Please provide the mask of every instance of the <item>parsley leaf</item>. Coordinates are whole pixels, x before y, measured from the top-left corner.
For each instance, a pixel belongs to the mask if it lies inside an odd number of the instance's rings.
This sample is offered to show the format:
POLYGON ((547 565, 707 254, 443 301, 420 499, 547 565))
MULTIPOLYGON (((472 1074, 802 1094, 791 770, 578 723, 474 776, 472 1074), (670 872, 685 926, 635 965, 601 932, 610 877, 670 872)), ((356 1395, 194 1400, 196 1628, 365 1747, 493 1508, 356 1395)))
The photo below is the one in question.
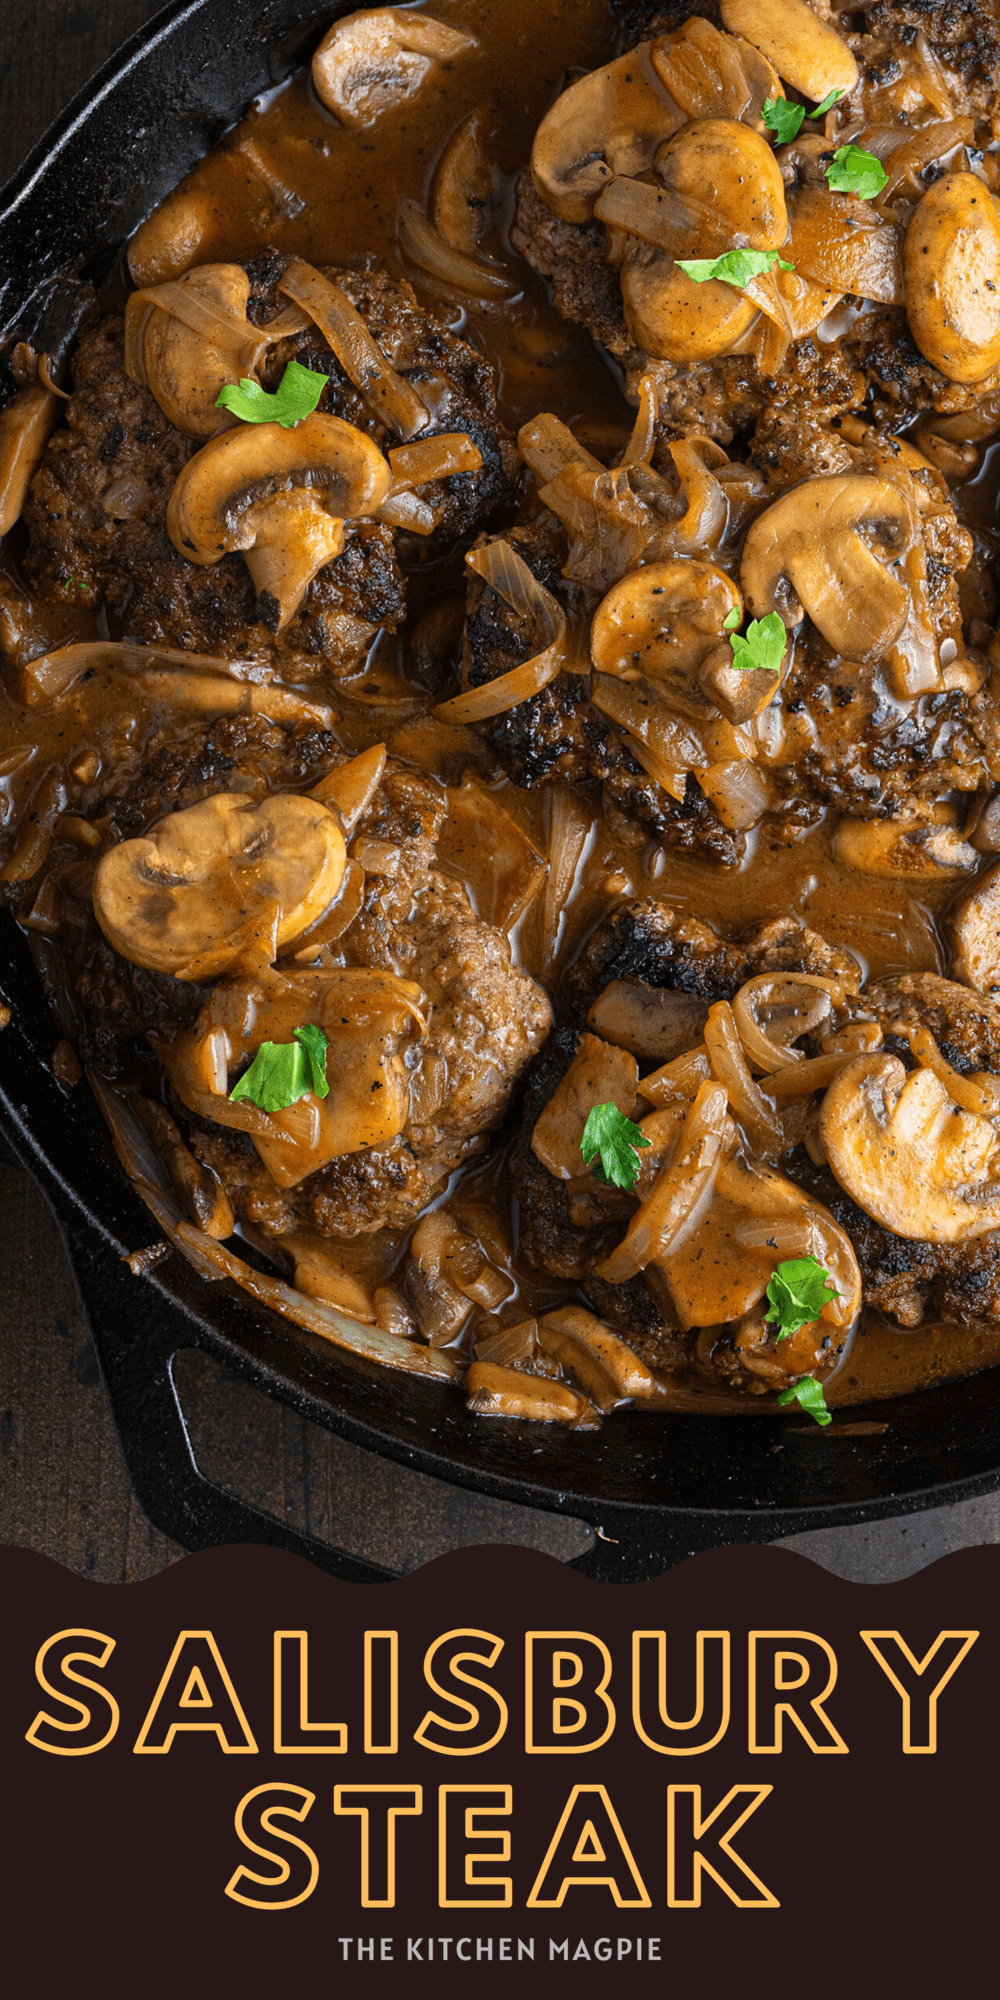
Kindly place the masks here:
POLYGON ((703 283, 710 279, 720 280, 741 290, 755 277, 771 271, 776 263, 781 270, 794 270, 794 264, 787 262, 775 251, 758 251, 738 247, 714 259, 676 260, 677 266, 696 283, 703 283))
POLYGON ((787 1389, 778 1394, 778 1406, 786 1406, 795 1402, 821 1426, 829 1425, 832 1421, 832 1415, 826 1407, 822 1385, 817 1378, 807 1375, 798 1379, 787 1389))
POLYGON ((766 1288, 769 1309, 765 1316, 766 1323, 778 1323, 778 1343, 819 1317, 825 1305, 841 1295, 832 1284, 829 1273, 813 1255, 802 1258, 786 1260, 778 1264, 766 1288))
POLYGON ((803 106, 785 98, 765 99, 762 113, 764 124, 775 134, 778 145, 787 143, 796 137, 806 116, 812 119, 817 119, 826 114, 845 94, 841 88, 829 92, 813 111, 806 114, 803 106))
POLYGON ((752 620, 744 637, 733 631, 730 635, 734 669, 738 671, 766 671, 780 673, 786 646, 786 632, 779 613, 771 612, 762 620, 752 620))
POLYGON ((826 170, 826 177, 830 191, 849 193, 863 200, 869 200, 878 195, 887 182, 888 176, 880 161, 874 156, 848 142, 834 153, 832 163, 826 170))
POLYGON ((216 407, 225 408, 246 423, 278 422, 284 429, 292 427, 315 410, 329 377, 293 361, 287 366, 275 393, 271 394, 249 378, 241 378, 239 385, 226 383, 216 399, 216 407))
POLYGON ((762 114, 765 125, 774 132, 778 144, 788 143, 797 136, 806 114, 803 106, 783 97, 776 100, 765 99, 762 114))
POLYGON ((592 1107, 587 1118, 580 1147, 586 1165, 592 1165, 597 1179, 631 1191, 638 1177, 639 1163, 636 1149, 649 1146, 651 1142, 643 1135, 638 1125, 623 1115, 614 1104, 609 1102, 592 1107))
POLYGON ((246 1100, 269 1114, 286 1108, 311 1091, 319 1098, 325 1098, 330 1090, 326 1076, 327 1038, 319 1026, 308 1024, 293 1031, 294 1039, 289 1043, 262 1042, 250 1066, 229 1094, 230 1101, 246 1100))
POLYGON ((723 630, 730 632, 737 628, 741 621, 742 614, 739 605, 733 605, 723 621, 723 630))

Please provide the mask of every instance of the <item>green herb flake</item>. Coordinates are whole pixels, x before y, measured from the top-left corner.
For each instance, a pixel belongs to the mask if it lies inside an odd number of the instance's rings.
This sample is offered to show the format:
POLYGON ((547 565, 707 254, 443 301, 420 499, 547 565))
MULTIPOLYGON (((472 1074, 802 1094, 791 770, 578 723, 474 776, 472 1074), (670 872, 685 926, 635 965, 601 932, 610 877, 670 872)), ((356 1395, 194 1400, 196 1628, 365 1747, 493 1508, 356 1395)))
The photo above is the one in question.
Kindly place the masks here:
POLYGON ((827 113, 838 102, 844 97, 845 93, 843 89, 835 89, 830 91, 808 116, 812 119, 817 119, 827 113))
POLYGON ((586 1166, 593 1166, 595 1179, 632 1191, 639 1174, 638 1148, 648 1147, 651 1143, 642 1133, 640 1127, 621 1113, 615 1104, 609 1102, 592 1107, 587 1118, 580 1146, 586 1166))
POLYGON ((806 114, 803 106, 783 97, 776 100, 765 98, 762 115, 765 125, 773 132, 779 145, 788 143, 797 136, 806 114))
POLYGON ((812 1417, 821 1426, 828 1426, 832 1421, 832 1416, 826 1406, 822 1386, 816 1377, 806 1375, 798 1379, 787 1389, 779 1393, 777 1400, 780 1407, 797 1401, 803 1411, 812 1417))
POLYGON ((871 200, 879 194, 886 184, 888 176, 880 161, 874 156, 848 142, 834 153, 832 163, 826 170, 826 178, 831 191, 851 194, 863 200, 871 200))
POLYGON ((67 593, 80 582, 74 575, 69 575, 60 586, 61 590, 65 593, 67 593))
POLYGON ((730 633, 737 628, 741 621, 742 614, 739 606, 733 605, 723 621, 723 630, 730 633))
POLYGON ((733 654, 733 668, 738 671, 767 671, 780 674, 787 641, 785 628, 779 613, 771 612, 762 620, 752 620, 744 637, 734 631, 730 632, 730 644, 733 654))
POLYGON ((326 1075, 327 1037, 317 1025, 309 1024, 293 1030, 293 1040, 288 1043, 262 1042, 250 1066, 229 1094, 230 1102, 246 1100, 270 1114, 288 1107, 310 1092, 322 1099, 328 1095, 329 1087, 326 1075))
POLYGON ((329 377, 292 361, 286 368, 277 389, 273 394, 266 391, 257 383, 248 378, 241 378, 239 385, 226 383, 216 399, 216 407, 225 408, 245 423, 275 422, 286 428, 291 428, 315 410, 329 377))
POLYGON ((758 251, 738 247, 714 259, 676 260, 677 266, 696 283, 702 283, 714 278, 742 290, 755 277, 770 272, 775 265, 786 271, 794 270, 794 264, 782 259, 777 251, 758 251))
POLYGON ((802 1258, 786 1260, 778 1264, 766 1288, 769 1309, 765 1316, 766 1323, 777 1323, 779 1342, 816 1320, 830 1300, 841 1296, 830 1280, 830 1274, 813 1255, 802 1258))

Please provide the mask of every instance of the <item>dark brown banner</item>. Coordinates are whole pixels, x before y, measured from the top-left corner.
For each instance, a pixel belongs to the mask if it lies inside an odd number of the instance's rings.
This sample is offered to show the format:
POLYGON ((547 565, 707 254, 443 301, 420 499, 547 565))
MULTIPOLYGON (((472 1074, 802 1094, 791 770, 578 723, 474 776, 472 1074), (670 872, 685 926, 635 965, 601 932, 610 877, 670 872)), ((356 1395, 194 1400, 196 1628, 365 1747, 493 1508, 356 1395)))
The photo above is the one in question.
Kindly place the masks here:
POLYGON ((194 1556, 142 1585, 97 1586, 26 1550, 0 1550, 3 1596, 4 1961, 16 1992, 54 1993, 88 1975, 106 1992, 299 1994, 321 1977, 335 1992, 474 1991, 483 1983, 531 1992, 620 1988, 656 1990, 678 1976, 713 1994, 731 1980, 784 1992, 964 1984, 988 1971, 996 1894, 996 1692, 1000 1667, 1000 1549, 966 1550, 888 1588, 849 1584, 782 1550, 734 1549, 701 1556, 645 1586, 596 1586, 531 1551, 496 1547, 454 1553, 389 1586, 341 1585, 292 1556, 236 1546, 194 1556))

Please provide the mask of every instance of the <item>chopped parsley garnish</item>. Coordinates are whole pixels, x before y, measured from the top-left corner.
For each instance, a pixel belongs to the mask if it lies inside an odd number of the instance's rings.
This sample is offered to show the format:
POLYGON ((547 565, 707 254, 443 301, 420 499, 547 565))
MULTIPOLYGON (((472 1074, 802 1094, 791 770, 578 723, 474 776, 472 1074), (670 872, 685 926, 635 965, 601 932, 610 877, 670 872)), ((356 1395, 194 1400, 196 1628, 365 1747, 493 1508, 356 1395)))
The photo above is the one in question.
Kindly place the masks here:
POLYGON ((714 259, 676 260, 677 266, 697 284, 716 279, 742 290, 756 276, 770 272, 775 265, 786 271, 794 270, 794 264, 782 259, 777 251, 755 251, 750 249, 736 248, 714 259))
POLYGON ((740 625, 742 614, 739 606, 733 605, 723 622, 723 630, 730 632, 740 625))
POLYGON ((323 1030, 312 1023, 295 1029, 291 1043, 262 1042, 250 1066, 229 1094, 230 1101, 247 1100, 268 1114, 290 1106, 311 1091, 321 1099, 327 1096, 329 1089, 326 1073, 328 1042, 323 1030))
MULTIPOLYGON (((741 672, 760 671, 780 673, 786 646, 786 631, 779 613, 770 612, 761 620, 752 620, 744 637, 731 629, 730 638, 734 669, 741 672)), ((734 619, 731 611, 723 625, 728 628, 734 619)))
POLYGON ((811 1255, 806 1257, 779 1262, 766 1288, 769 1309, 765 1316, 766 1323, 777 1323, 779 1342, 795 1333, 802 1327, 818 1319, 825 1305, 841 1295, 832 1284, 829 1272, 811 1255))
POLYGON ((806 116, 813 120, 825 115, 845 94, 841 88, 829 92, 813 111, 807 114, 803 106, 784 98, 776 100, 766 99, 763 106, 763 119, 766 126, 775 133, 777 144, 785 144, 796 137, 806 116))
POLYGON ((293 361, 287 366, 276 391, 270 394, 250 378, 241 378, 239 385, 226 383, 216 399, 216 406, 227 409, 242 421, 249 423, 275 422, 286 428, 291 428, 314 411, 329 377, 293 361))
POLYGON ((60 586, 64 593, 68 593, 79 581, 74 575, 69 575, 60 586))
POLYGON ((810 1415, 821 1427, 832 1423, 832 1416, 826 1406, 822 1386, 816 1377, 806 1375, 798 1379, 787 1389, 778 1394, 778 1406, 785 1406, 797 1401, 804 1412, 810 1415))
POLYGON ((647 1147, 652 1143, 642 1133, 639 1126, 622 1114, 615 1104, 609 1102, 592 1107, 587 1118, 580 1147, 586 1165, 593 1165, 595 1179, 632 1191, 638 1176, 640 1163, 636 1149, 647 1147))
POLYGON ((879 194, 886 184, 888 176, 880 161, 873 155, 848 142, 834 153, 832 163, 826 170, 826 180, 831 191, 852 194, 863 200, 870 200, 879 194))

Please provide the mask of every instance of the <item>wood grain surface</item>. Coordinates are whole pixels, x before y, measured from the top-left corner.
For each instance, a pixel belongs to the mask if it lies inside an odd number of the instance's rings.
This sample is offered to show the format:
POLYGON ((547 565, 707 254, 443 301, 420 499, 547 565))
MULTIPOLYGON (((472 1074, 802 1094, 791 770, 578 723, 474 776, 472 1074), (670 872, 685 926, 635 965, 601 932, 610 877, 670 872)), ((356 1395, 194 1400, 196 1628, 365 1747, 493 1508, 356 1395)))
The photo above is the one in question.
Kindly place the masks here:
MULTIPOLYGON (((0 1171, 0 1540, 32 1547, 95 1579, 119 1582, 148 1577, 183 1554, 143 1517, 132 1496, 98 1376, 94 1353, 55 1226, 32 1181, 10 1164, 0 1171)), ((520 1542, 568 1559, 589 1545, 589 1532, 577 1522, 479 1498, 349 1447, 206 1366, 189 1368, 180 1386, 196 1454, 205 1472, 284 1520, 395 1569, 410 1569, 448 1548, 492 1541, 520 1542)), ((0 181, 6 179, 65 103, 119 44, 160 10, 139 0, 95 0, 93 5, 57 4, 57 0, 4 0, 0 13, 0 181)), ((788 1544, 847 1577, 884 1582, 909 1573, 953 1548, 1000 1540, 1000 1494, 865 1528, 832 1529, 793 1538, 788 1544)))

